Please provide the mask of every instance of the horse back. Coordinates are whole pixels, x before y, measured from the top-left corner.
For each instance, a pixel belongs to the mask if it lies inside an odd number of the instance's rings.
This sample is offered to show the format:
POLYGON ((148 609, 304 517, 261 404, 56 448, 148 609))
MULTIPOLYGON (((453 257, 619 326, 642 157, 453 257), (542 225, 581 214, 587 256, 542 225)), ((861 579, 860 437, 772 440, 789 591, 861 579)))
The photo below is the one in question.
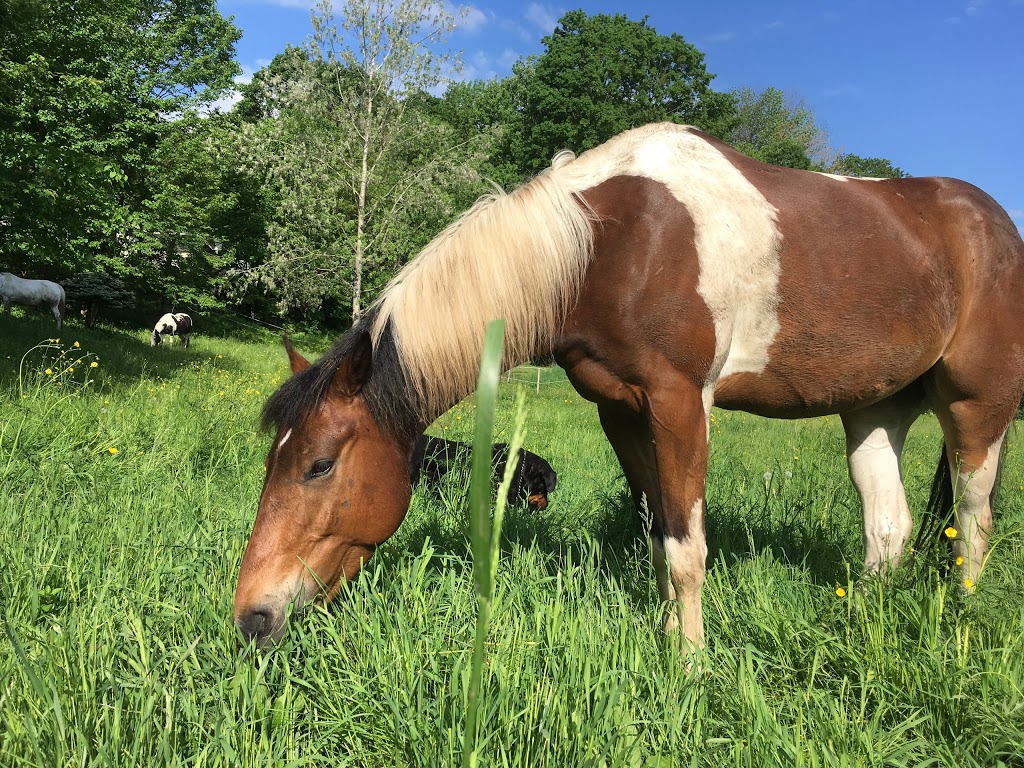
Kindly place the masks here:
POLYGON ((804 416, 837 412, 881 399, 920 377, 938 361, 965 325, 987 322, 970 309, 981 303, 994 307, 989 321, 1024 328, 1023 311, 1007 299, 1024 289, 1024 247, 1010 219, 991 198, 967 183, 946 179, 865 180, 786 169, 759 163, 698 132, 650 132, 650 147, 638 136, 627 160, 601 158, 606 166, 619 165, 627 171, 602 178, 582 194, 597 216, 594 253, 578 304, 567 320, 557 355, 591 397, 639 403, 655 371, 673 369, 703 388, 713 385, 715 403, 775 416, 804 416), (702 138, 706 146, 689 149, 702 138))

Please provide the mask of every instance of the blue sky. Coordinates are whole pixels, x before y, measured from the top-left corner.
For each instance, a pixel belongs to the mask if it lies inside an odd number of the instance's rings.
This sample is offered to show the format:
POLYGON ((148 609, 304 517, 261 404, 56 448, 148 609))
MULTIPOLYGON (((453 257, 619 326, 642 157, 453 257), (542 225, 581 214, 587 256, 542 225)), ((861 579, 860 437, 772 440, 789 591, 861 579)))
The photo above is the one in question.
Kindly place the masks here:
MULTIPOLYGON (((589 13, 622 13, 635 20, 649 15, 649 24, 662 34, 678 33, 706 54, 706 69, 717 76, 712 85, 720 91, 746 85, 757 90, 772 86, 803 98, 829 132, 833 145, 860 155, 886 157, 910 174, 952 176, 972 182, 991 194, 1024 230, 1024 0, 804 0, 797 2, 768 2, 764 0, 629 2, 610 0, 562 3, 474 0, 464 21, 449 39, 450 48, 462 51, 466 79, 506 76, 518 58, 544 51, 541 41, 565 11, 580 8, 589 13)), ((310 33, 309 9, 314 0, 220 0, 219 7, 244 31, 236 52, 248 78, 288 44, 301 44, 310 33)))

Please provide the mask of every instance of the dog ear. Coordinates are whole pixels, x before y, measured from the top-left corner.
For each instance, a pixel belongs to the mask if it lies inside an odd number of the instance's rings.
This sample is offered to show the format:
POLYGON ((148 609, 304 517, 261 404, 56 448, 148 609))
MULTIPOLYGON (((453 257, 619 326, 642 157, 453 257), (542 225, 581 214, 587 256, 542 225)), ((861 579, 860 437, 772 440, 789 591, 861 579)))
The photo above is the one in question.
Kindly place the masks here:
POLYGON ((294 349, 286 333, 282 337, 285 348, 289 358, 292 373, 295 374, 309 367, 311 363, 294 349))

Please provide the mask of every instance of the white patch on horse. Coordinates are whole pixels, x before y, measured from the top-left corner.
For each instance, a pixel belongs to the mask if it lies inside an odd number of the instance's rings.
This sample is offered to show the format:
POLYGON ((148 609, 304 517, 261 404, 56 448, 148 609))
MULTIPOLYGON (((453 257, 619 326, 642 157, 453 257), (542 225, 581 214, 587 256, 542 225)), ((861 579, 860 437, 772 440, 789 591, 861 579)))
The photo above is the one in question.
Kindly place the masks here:
POLYGON ((703 627, 701 594, 706 572, 707 549, 704 522, 703 499, 697 499, 691 509, 687 536, 683 539, 668 536, 663 538, 661 547, 662 557, 667 559, 667 575, 671 582, 671 590, 662 590, 662 600, 677 600, 676 610, 666 619, 665 632, 673 631, 681 622, 686 639, 703 646, 703 627))
POLYGON ((278 443, 276 448, 276 452, 280 451, 291 436, 292 434, 292 429, 288 429, 288 430, 282 437, 278 443))
POLYGON ((708 383, 738 372, 762 373, 768 363, 768 350, 779 329, 777 314, 782 236, 777 226, 778 212, 763 195, 717 148, 687 127, 658 124, 629 131, 588 152, 556 172, 566 174, 581 192, 617 175, 643 176, 664 184, 689 213, 695 226, 695 243, 700 266, 700 276, 697 289, 707 305, 715 324, 716 352, 708 383))
POLYGON ((988 554, 988 536, 992 527, 992 510, 990 504, 991 494, 998 476, 999 456, 1005 433, 988 448, 986 457, 981 467, 968 467, 951 464, 952 476, 955 480, 954 497, 957 501, 954 525, 958 533, 953 541, 953 552, 958 557, 962 557, 962 576, 968 589, 973 591, 988 554))
POLYGON ((887 179, 878 177, 867 177, 847 176, 823 172, 813 172, 818 175, 842 182, 855 181, 883 181, 887 179))
POLYGON ((896 427, 889 429, 880 426, 872 428, 866 435, 850 435, 858 442, 849 453, 848 460, 850 477, 861 498, 864 516, 865 569, 876 573, 897 563, 912 532, 913 525, 901 476, 900 461, 906 430, 896 427))

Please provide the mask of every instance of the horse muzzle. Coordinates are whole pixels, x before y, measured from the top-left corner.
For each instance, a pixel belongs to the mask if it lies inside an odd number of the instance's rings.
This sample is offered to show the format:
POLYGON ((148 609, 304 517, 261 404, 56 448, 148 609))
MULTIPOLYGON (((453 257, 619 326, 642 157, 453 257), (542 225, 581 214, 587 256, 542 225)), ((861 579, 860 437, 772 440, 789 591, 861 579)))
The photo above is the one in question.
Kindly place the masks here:
POLYGON ((244 644, 249 645, 254 644, 261 649, 278 644, 286 631, 287 619, 285 610, 268 604, 260 604, 246 609, 235 615, 235 623, 242 635, 244 644))

